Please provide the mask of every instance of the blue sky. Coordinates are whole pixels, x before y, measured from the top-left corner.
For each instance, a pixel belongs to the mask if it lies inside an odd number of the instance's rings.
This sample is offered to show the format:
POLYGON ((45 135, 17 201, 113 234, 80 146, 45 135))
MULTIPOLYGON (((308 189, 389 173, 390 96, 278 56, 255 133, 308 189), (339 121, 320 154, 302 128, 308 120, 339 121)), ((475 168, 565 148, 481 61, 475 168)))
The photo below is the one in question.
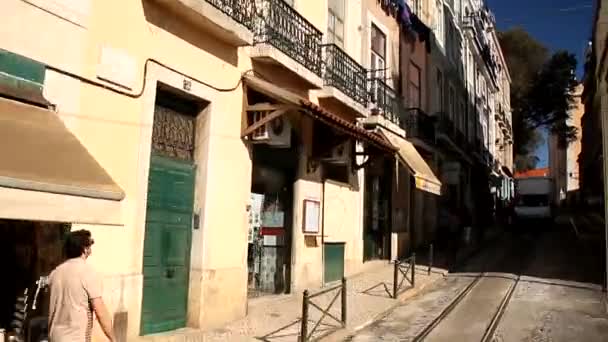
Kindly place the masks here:
MULTIPOLYGON (((577 77, 582 78, 584 50, 591 35, 592 11, 593 0, 486 0, 488 5, 495 15, 499 30, 504 30, 514 26, 522 26, 535 38, 552 50, 564 49, 576 54, 578 60, 577 77)), ((545 143, 537 150, 537 155, 541 160, 537 167, 543 167, 547 165, 547 147, 545 143)))

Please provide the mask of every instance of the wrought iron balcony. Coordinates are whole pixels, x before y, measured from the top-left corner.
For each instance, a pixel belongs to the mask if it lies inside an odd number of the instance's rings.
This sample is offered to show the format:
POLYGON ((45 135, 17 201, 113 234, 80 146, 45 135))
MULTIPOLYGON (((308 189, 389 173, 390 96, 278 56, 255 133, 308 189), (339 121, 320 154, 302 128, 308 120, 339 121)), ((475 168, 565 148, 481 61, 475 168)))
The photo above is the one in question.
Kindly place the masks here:
POLYGON ((372 78, 368 80, 368 84, 370 97, 370 101, 382 116, 386 119, 403 128, 400 112, 403 110, 403 101, 392 88, 387 85, 381 78, 372 78))
POLYGON ((406 135, 408 138, 414 138, 419 139, 430 144, 435 144, 435 127, 434 118, 425 113, 424 111, 418 108, 408 108, 405 113, 405 125, 406 135))
POLYGON ((256 7, 255 0, 204 0, 209 3, 225 14, 229 16, 237 22, 252 30, 254 29, 256 14, 256 7))
POLYGON ((317 29, 291 6, 283 0, 257 0, 259 10, 259 16, 254 39, 254 44, 268 44, 279 50, 292 59, 296 61, 318 76, 321 76, 322 54, 322 32, 317 29))
POLYGON ((153 0, 163 6, 162 12, 171 13, 166 16, 174 19, 171 20, 182 21, 187 20, 190 26, 195 29, 204 32, 205 36, 213 37, 233 47, 248 46, 252 45, 254 40, 254 31, 257 19, 256 0, 153 0))
POLYGON ((366 80, 366 69, 359 64, 340 48, 334 44, 324 45, 325 59, 326 66, 324 76, 324 85, 330 87, 334 87, 361 105, 367 106, 368 102, 368 98, 366 80))

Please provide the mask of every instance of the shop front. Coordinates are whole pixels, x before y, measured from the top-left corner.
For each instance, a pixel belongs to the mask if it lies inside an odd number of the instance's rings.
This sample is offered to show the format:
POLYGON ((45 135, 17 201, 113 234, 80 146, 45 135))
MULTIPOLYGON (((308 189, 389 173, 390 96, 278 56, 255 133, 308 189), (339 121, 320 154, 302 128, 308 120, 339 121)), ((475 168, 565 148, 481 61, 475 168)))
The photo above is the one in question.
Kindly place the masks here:
POLYGON ((362 171, 373 157, 393 153, 396 149, 380 135, 365 130, 352 122, 276 85, 256 77, 245 76, 244 82, 247 98, 242 137, 249 144, 253 163, 251 198, 249 209, 248 277, 250 298, 262 295, 292 292, 308 287, 334 282, 346 275, 355 272, 362 263, 363 244, 359 237, 362 232, 361 197, 362 171))
POLYGON ((394 173, 392 191, 394 217, 393 222, 393 234, 397 241, 395 250, 392 254, 393 259, 407 256, 408 252, 418 247, 429 240, 433 224, 429 224, 425 211, 433 208, 427 208, 427 204, 436 199, 441 193, 442 184, 429 165, 411 142, 385 129, 380 129, 380 133, 398 149, 392 160, 394 173))
POLYGON ((44 337, 47 325, 46 318, 48 296, 45 290, 36 292, 40 279, 46 276, 63 261, 63 240, 66 233, 70 231, 72 224, 87 224, 121 226, 121 204, 124 194, 122 190, 65 126, 57 113, 41 105, 35 105, 11 99, 0 98, 0 220, 0 257, 6 267, 5 271, 9 276, 0 286, 0 328, 23 339, 33 341, 44 337), (33 305, 35 299, 38 305, 33 305))
POLYGON ((264 144, 254 144, 252 147, 253 163, 251 198, 249 209, 248 262, 248 294, 250 298, 266 294, 289 293, 289 286, 292 221, 293 186, 297 153, 289 146, 274 148, 264 144))

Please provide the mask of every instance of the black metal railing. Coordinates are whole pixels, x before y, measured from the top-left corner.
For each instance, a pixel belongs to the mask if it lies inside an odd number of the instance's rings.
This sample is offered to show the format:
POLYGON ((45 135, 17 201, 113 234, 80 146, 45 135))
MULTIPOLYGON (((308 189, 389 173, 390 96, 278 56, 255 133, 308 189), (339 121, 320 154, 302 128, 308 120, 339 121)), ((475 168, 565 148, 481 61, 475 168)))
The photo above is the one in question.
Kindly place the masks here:
POLYGON ((419 108, 410 108, 405 111, 405 126, 406 134, 408 138, 417 138, 422 140, 428 143, 435 143, 435 125, 434 118, 425 113, 424 111, 419 108))
POLYGON ((400 289, 406 281, 410 283, 412 287, 415 287, 415 252, 410 257, 402 260, 394 260, 393 286, 393 298, 396 299, 400 289), (410 274, 408 279, 408 273, 410 274))
MULTIPOLYGON (((302 316, 299 341, 303 342, 311 340, 315 332, 326 317, 333 319, 344 327, 346 326, 347 316, 347 287, 346 278, 342 278, 341 284, 336 285, 312 294, 311 295, 307 289, 303 293, 302 316), (313 298, 332 292, 335 291, 335 295, 329 302, 329 304, 323 307, 312 301, 313 298), (310 306, 318 310, 322 313, 321 317, 316 321, 312 329, 309 332, 308 325, 310 316, 309 315, 310 306), (340 318, 335 317, 330 311, 339 296, 341 299, 340 318)), ((319 339, 320 337, 315 338, 319 339)))
POLYGON ((370 78, 368 81, 369 95, 370 101, 378 112, 381 115, 386 119, 403 128, 402 124, 400 112, 403 108, 403 103, 402 98, 398 96, 396 92, 384 82, 384 80, 380 78, 370 78))
POLYGON ((334 44, 323 45, 324 51, 325 68, 324 77, 324 85, 334 87, 361 105, 367 106, 368 100, 366 77, 367 72, 365 68, 358 63, 339 47, 334 44))
POLYGON ((239 23, 251 30, 253 30, 255 25, 256 11, 256 7, 255 0, 204 0, 209 3, 239 23))
POLYGON ((321 50, 323 34, 293 8, 283 0, 258 0, 258 9, 259 16, 254 39, 254 44, 269 44, 276 48, 298 62, 311 71, 320 76, 322 72, 322 52, 321 50))

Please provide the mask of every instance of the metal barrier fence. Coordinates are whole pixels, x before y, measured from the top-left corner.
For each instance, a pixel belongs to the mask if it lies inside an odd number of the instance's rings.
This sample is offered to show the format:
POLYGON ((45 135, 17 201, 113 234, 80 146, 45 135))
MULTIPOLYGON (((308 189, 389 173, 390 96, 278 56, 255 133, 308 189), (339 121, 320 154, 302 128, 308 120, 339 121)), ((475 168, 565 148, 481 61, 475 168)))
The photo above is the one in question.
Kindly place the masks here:
POLYGON ((395 260, 394 263, 393 286, 393 298, 397 299, 397 294, 406 280, 414 287, 415 285, 415 252, 410 257, 403 260, 395 260), (412 271, 409 280, 408 278, 408 272, 412 271), (401 281, 399 279, 401 274, 401 281))
POLYGON ((341 284, 328 288, 313 294, 309 294, 309 290, 305 290, 303 294, 302 317, 299 341, 301 342, 310 341, 316 330, 325 318, 328 317, 341 324, 342 327, 345 327, 347 318, 347 301, 346 278, 342 278, 341 284), (336 291, 335 295, 328 305, 324 308, 313 302, 312 299, 332 291, 336 291), (309 306, 311 306, 323 313, 309 333, 308 331, 309 311, 309 306), (339 296, 341 299, 341 315, 340 320, 329 312, 339 296))

